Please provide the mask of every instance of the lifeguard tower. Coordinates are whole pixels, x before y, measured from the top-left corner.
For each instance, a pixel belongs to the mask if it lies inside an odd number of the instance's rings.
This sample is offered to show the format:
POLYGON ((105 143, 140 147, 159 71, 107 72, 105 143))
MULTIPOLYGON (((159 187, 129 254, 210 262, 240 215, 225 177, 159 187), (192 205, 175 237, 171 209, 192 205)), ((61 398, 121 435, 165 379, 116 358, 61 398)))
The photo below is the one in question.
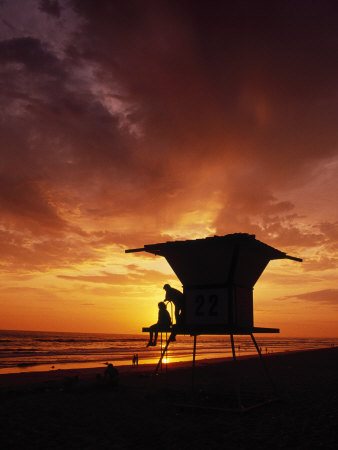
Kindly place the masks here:
MULTIPOLYGON (((263 357, 254 337, 254 333, 279 333, 279 329, 275 328, 254 327, 253 302, 253 289, 255 284, 268 264, 270 260, 283 259, 288 259, 301 262, 302 259, 291 256, 256 239, 254 234, 237 233, 194 240, 176 241, 147 245, 142 248, 126 250, 126 253, 146 251, 146 252, 165 257, 167 261, 183 285, 184 303, 182 310, 181 321, 172 327, 170 336, 161 354, 156 370, 157 372, 170 343, 173 335, 190 335, 194 337, 193 358, 193 367, 195 366, 196 340, 198 335, 230 335, 233 357, 236 361, 235 345, 233 335, 250 335, 260 358, 263 357)), ((148 332, 150 328, 143 328, 142 332, 148 332)))

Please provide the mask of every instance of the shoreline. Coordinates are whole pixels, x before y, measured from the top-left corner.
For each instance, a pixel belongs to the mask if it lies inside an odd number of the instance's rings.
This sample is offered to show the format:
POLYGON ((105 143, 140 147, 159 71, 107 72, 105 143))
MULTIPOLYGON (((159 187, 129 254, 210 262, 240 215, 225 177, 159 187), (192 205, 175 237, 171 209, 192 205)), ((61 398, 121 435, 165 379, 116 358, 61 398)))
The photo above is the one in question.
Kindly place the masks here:
MULTIPOLYGON (((72 369, 103 368, 107 362, 119 366, 131 366, 133 353, 137 353, 139 357, 139 363, 156 364, 159 358, 160 348, 146 348, 146 340, 142 333, 137 335, 96 334, 84 333, 80 335, 73 333, 10 331, 5 330, 0 338, 0 347, 3 343, 0 359, 0 375, 25 373, 72 369)), ((276 336, 256 336, 257 342, 263 353, 277 353, 287 351, 309 350, 334 346, 338 346, 338 338, 293 338, 276 336)), ((226 336, 200 336, 196 357, 196 361, 209 360, 216 358, 222 359, 228 357, 233 357, 229 340, 226 336)), ((192 361, 192 348, 191 337, 185 336, 172 346, 171 344, 168 354, 170 364, 179 361, 192 361)), ((239 336, 235 341, 237 357, 241 358, 247 355, 257 355, 256 351, 251 340, 248 336, 239 336)))
MULTIPOLYGON (((80 367, 51 369, 42 371, 26 371, 0 374, 0 389, 8 387, 41 383, 52 381, 61 381, 66 377, 76 376, 85 381, 91 379, 97 374, 103 375, 105 369, 108 363, 103 363, 100 365, 94 365, 86 368, 80 367)), ((152 363, 140 363, 137 367, 130 364, 114 364, 121 375, 136 373, 150 375, 156 368, 157 362, 152 363)), ((267 361, 273 358, 285 355, 307 354, 315 352, 320 352, 324 350, 329 350, 338 349, 338 347, 330 346, 317 349, 295 350, 291 350, 269 353, 262 353, 262 358, 267 361)), ((196 370, 199 367, 212 367, 232 363, 234 357, 229 356, 220 358, 205 358, 196 360, 196 370)), ((163 363, 162 366, 168 371, 174 371, 178 369, 191 369, 192 365, 192 358, 188 361, 175 361, 167 364, 163 363)), ((246 355, 236 356, 238 362, 250 360, 259 360, 258 354, 251 355, 246 355)))

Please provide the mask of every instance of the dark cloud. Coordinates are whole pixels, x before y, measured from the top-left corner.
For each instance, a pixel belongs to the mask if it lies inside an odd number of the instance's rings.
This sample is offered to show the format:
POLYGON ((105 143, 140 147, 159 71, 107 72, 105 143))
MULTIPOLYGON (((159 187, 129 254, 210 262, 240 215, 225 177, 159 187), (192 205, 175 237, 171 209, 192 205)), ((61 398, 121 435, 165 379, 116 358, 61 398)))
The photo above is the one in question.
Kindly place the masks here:
POLYGON ((179 165, 182 148, 200 161, 211 157, 226 162, 238 153, 245 157, 247 164, 258 162, 256 177, 264 171, 267 182, 271 184, 285 176, 294 177, 306 164, 323 156, 323 148, 331 155, 337 138, 332 112, 338 107, 329 94, 336 86, 338 64, 331 58, 336 49, 335 5, 326 2, 322 5, 312 3, 310 8, 301 3, 291 7, 282 2, 243 2, 232 4, 214 1, 211 8, 203 2, 195 2, 192 8, 191 2, 149 2, 145 5, 135 2, 101 2, 99 8, 90 1, 75 1, 76 11, 87 19, 82 39, 83 56, 94 61, 102 67, 102 71, 114 75, 141 109, 144 128, 154 141, 160 142, 165 153, 171 148, 179 165), (265 169, 274 166, 273 176, 265 169))
MULTIPOLYGON (((113 192, 114 186, 119 184, 118 170, 120 175, 133 165, 128 159, 128 137, 124 131, 120 129, 117 117, 112 116, 84 82, 75 78, 72 73, 72 63, 61 61, 49 51, 45 50, 39 40, 31 38, 6 40, 0 44, 0 59, 4 64, 2 68, 3 80, 1 93, 3 109, 0 119, 2 158, 3 163, 0 175, 1 194, 0 203, 2 214, 13 225, 40 235, 44 227, 44 233, 60 232, 74 228, 60 215, 61 205, 70 209, 83 202, 83 198, 94 197, 91 191, 96 191, 102 180, 103 187, 98 190, 113 192), (8 63, 23 64, 22 69, 8 63), (30 72, 35 72, 32 78, 30 72)), ((114 195, 111 195, 110 208, 114 210, 114 195)), ((96 198, 92 202, 98 204, 96 198)))
POLYGON ((13 63, 18 63, 23 65, 25 69, 34 73, 43 73, 43 72, 55 74, 55 71, 58 70, 58 61, 55 55, 54 55, 49 51, 44 48, 39 40, 31 37, 25 37, 23 38, 15 38, 3 41, 0 42, 0 63, 4 64, 13 63))
POLYGON ((40 0, 39 9, 44 12, 51 15, 51 16, 55 16, 56 18, 60 18, 62 8, 61 8, 59 3, 58 0, 40 0))

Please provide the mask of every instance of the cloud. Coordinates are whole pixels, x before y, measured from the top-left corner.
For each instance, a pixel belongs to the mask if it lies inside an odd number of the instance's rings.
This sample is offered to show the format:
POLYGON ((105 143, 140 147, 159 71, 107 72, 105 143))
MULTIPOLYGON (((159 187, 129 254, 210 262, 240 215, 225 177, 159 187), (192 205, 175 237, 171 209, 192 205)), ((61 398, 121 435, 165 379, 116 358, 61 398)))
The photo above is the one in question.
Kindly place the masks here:
POLYGON ((330 56, 330 50, 335 48, 335 39, 325 31, 329 28, 334 33, 334 23, 329 8, 312 5, 305 13, 302 5, 291 9, 280 3, 272 5, 268 2, 263 2, 265 12, 250 2, 245 2, 245 8, 219 2, 210 9, 199 3, 192 8, 188 3, 159 1, 140 6, 139 2, 130 2, 127 6, 120 2, 101 2, 101 6, 93 8, 90 1, 73 1, 76 11, 86 19, 80 47, 84 56, 102 67, 102 71, 113 75, 135 101, 142 112, 144 129, 163 145, 169 145, 178 160, 183 146, 187 152, 192 145, 195 158, 205 160, 209 157, 224 159, 242 156, 253 164, 274 167, 273 177, 266 173, 267 180, 271 182, 282 176, 295 176, 304 163, 321 157, 325 140, 331 140, 331 146, 324 145, 325 151, 333 152, 334 122, 317 101, 323 96, 333 109, 336 103, 329 100, 330 88, 335 87, 338 67, 330 56), (316 28, 317 40, 313 40, 313 27, 318 21, 318 13, 321 17, 321 26, 316 28), (330 133, 324 134, 325 127, 330 127, 330 133), (287 21, 288 33, 284 33, 287 21), (320 138, 320 153, 317 143, 320 138), (209 155, 204 154, 207 147, 209 155))
POLYGON ((58 0, 40 0, 40 2, 39 6, 40 10, 57 18, 59 18, 61 14, 62 9, 59 4, 58 0))
MULTIPOLYGON (((236 220, 257 223, 255 215, 284 214, 295 208, 292 201, 277 198, 273 192, 277 187, 280 191, 306 182, 317 168, 320 160, 335 153, 336 128, 331 114, 337 103, 330 99, 329 91, 336 88, 336 79, 331 75, 338 71, 327 51, 336 44, 326 35, 325 26, 334 29, 330 11, 326 7, 307 11, 305 21, 302 7, 289 8, 284 5, 263 4, 269 14, 261 15, 258 7, 249 2, 242 8, 219 3, 210 9, 197 5, 193 9, 181 2, 156 2, 140 7, 135 1, 128 4, 103 2, 98 9, 93 9, 90 2, 74 2, 76 12, 86 19, 82 36, 78 43, 79 56, 99 66, 101 78, 107 85, 117 83, 138 112, 134 116, 143 133, 133 157, 137 171, 131 165, 129 173, 142 180, 141 190, 136 180, 132 183, 139 189, 133 195, 142 202, 144 216, 158 206, 158 211, 170 217, 170 210, 179 218, 187 209, 198 208, 196 198, 207 201, 214 193, 223 206, 216 222, 217 229, 228 215, 236 220), (322 26, 316 28, 318 36, 314 45, 312 25, 317 24, 318 14, 323 18, 322 26), (286 21, 289 32, 285 34, 286 21)), ((137 206, 125 198, 127 204, 139 214, 137 206)))
POLYGON ((2 265, 2 271, 14 273, 24 271, 28 273, 31 271, 49 271, 56 268, 63 268, 89 261, 94 262, 100 261, 102 257, 85 238, 73 237, 68 234, 65 240, 65 234, 55 233, 57 234, 50 233, 47 237, 43 235, 37 238, 37 234, 32 235, 21 227, 22 232, 18 233, 0 230, 0 245, 2 265))
POLYGON ((60 298, 57 293, 53 293, 48 289, 37 287, 35 288, 27 286, 8 286, 0 288, 0 292, 2 299, 5 299, 5 306, 9 302, 15 301, 19 300, 19 302, 26 299, 33 300, 42 301, 47 304, 52 301, 60 302, 60 298))
POLYGON ((338 306, 338 289, 326 289, 322 290, 316 291, 306 293, 281 297, 277 300, 282 300, 295 299, 307 302, 315 302, 326 305, 338 306))
MULTIPOLYGON (((292 7, 282 2, 243 3, 239 5, 217 2, 211 7, 179 1, 122 2, 75 0, 70 2, 40 1, 33 12, 42 26, 23 31, 7 29, 7 36, 0 44, 2 71, 1 99, 3 106, 0 125, 3 153, 0 206, 6 229, 34 238, 44 238, 32 250, 42 252, 38 260, 55 264, 54 242, 69 237, 71 251, 65 253, 73 264, 95 256, 95 249, 115 244, 130 247, 176 238, 244 231, 281 248, 308 248, 330 242, 332 251, 334 230, 325 225, 335 221, 323 219, 319 227, 310 229, 307 225, 310 220, 297 216, 298 198, 288 194, 321 172, 321 163, 336 154, 337 130, 336 123, 337 103, 332 93, 337 90, 338 66, 332 58, 336 44, 335 7, 321 4, 305 8, 302 2, 292 7), (58 45, 66 21, 74 23, 74 30, 58 45), (44 32, 47 21, 56 31, 54 40, 44 32), (81 244, 86 249, 82 252, 76 250, 81 244)), ((30 254, 18 249, 12 254, 26 261, 30 254)))
POLYGON ((336 269, 338 265, 338 258, 334 256, 328 256, 324 254, 320 254, 308 260, 304 261, 304 265, 303 266, 305 271, 320 271, 336 269))
POLYGON ((42 228, 47 228, 49 233, 58 232, 62 231, 67 225, 66 221, 59 217, 55 208, 48 201, 48 197, 43 190, 43 181, 26 179, 20 180, 9 179, 4 177, 0 182, 0 206, 4 217, 10 217, 14 220, 19 217, 21 226, 26 229, 32 228, 41 233, 42 228))
POLYGON ((135 273, 133 270, 128 273, 124 274, 115 274, 102 271, 100 275, 81 275, 77 276, 69 275, 58 275, 58 279, 59 278, 71 281, 77 281, 91 283, 99 283, 115 285, 142 284, 147 285, 152 284, 163 285, 168 282, 168 279, 176 279, 172 276, 169 276, 160 272, 153 270, 142 269, 138 269, 135 273))
POLYGON ((44 48, 41 42, 37 39, 30 37, 25 37, 21 38, 15 38, 8 40, 0 41, 0 62, 3 64, 17 63, 23 65, 25 70, 34 73, 47 73, 55 75, 55 71, 59 71, 58 64, 58 60, 54 54, 44 48))
POLYGON ((319 230, 324 234, 326 240, 329 245, 334 245, 338 243, 338 222, 323 222, 318 225, 319 230))

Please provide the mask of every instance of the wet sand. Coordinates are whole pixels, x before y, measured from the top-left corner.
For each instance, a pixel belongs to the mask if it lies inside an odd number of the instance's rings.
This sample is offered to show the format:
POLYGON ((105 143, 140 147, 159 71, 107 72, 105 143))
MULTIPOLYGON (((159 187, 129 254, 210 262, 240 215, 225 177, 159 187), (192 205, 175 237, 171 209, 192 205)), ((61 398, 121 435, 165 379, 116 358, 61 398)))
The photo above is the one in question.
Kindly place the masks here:
POLYGON ((0 376, 0 448, 51 449, 135 449, 143 448, 166 449, 268 449, 275 448, 291 449, 336 448, 337 443, 338 375, 338 347, 318 350, 267 355, 263 358, 273 383, 270 382, 258 358, 240 358, 235 365, 232 361, 218 360, 198 361, 192 377, 191 363, 174 363, 162 368, 162 373, 153 377, 154 365, 140 366, 136 368, 125 366, 119 367, 119 385, 115 386, 103 381, 104 368, 17 374, 0 376))

